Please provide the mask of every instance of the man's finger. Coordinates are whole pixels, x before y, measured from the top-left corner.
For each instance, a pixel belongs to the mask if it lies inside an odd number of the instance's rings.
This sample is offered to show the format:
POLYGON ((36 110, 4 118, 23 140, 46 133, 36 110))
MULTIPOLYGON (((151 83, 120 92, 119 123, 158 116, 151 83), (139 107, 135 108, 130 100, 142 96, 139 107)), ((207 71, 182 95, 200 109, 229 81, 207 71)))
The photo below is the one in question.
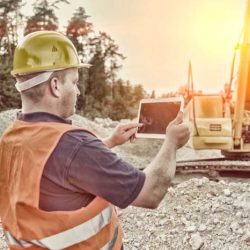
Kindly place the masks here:
POLYGON ((127 130, 129 130, 135 128, 141 127, 143 124, 137 123, 130 123, 122 125, 122 129, 127 130))
POLYGON ((133 134, 134 136, 137 131, 137 127, 135 128, 131 128, 133 129, 127 130, 124 134, 124 135, 126 138, 130 138, 133 134))

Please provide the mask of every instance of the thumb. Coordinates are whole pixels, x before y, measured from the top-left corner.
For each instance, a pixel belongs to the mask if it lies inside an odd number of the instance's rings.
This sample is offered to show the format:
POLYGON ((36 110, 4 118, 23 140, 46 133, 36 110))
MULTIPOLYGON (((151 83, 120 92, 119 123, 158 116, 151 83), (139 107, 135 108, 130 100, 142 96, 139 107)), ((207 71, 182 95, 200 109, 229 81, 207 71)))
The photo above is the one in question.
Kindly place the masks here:
POLYGON ((177 125, 182 123, 183 122, 183 118, 184 116, 182 111, 179 111, 176 117, 172 122, 172 124, 177 125))

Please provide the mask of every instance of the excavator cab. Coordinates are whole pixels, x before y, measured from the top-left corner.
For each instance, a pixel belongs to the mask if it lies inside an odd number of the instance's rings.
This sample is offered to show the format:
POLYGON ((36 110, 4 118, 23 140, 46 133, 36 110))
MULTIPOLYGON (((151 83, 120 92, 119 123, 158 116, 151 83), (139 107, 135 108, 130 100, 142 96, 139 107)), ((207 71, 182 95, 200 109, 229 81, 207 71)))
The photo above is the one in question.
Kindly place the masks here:
POLYGON ((228 150, 232 149, 233 142, 232 133, 232 119, 231 117, 229 103, 224 100, 223 96, 219 95, 194 95, 192 99, 189 102, 186 107, 186 117, 193 129, 192 128, 193 133, 191 138, 194 149, 221 149, 228 150))

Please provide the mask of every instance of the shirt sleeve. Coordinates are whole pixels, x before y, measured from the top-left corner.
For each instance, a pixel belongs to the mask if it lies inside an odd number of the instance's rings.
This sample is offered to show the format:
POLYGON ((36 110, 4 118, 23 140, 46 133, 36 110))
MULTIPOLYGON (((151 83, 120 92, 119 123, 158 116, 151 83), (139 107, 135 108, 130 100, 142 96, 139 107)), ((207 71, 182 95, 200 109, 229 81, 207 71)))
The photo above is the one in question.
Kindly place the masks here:
POLYGON ((78 189, 86 191, 96 196, 100 196, 111 203, 121 208, 125 208, 133 202, 140 192, 145 182, 145 174, 128 163, 119 157, 113 152, 99 139, 89 133, 84 133, 84 138, 75 151, 75 153, 69 166, 67 174, 68 182, 78 188, 78 189))

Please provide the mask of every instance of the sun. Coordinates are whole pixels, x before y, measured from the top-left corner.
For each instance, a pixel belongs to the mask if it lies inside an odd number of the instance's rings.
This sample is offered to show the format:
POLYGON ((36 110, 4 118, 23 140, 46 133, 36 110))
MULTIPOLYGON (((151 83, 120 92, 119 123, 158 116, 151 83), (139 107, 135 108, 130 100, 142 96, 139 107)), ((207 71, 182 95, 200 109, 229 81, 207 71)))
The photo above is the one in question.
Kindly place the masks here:
POLYGON ((228 2, 222 1, 201 1, 194 13, 191 31, 192 40, 195 48, 199 49, 205 56, 216 58, 216 57, 225 55, 230 49, 230 47, 232 51, 235 45, 239 41, 240 35, 242 28, 244 15, 244 11, 242 9, 242 15, 239 15, 236 12, 233 5, 228 2), (239 20, 239 16, 243 17, 239 20))

